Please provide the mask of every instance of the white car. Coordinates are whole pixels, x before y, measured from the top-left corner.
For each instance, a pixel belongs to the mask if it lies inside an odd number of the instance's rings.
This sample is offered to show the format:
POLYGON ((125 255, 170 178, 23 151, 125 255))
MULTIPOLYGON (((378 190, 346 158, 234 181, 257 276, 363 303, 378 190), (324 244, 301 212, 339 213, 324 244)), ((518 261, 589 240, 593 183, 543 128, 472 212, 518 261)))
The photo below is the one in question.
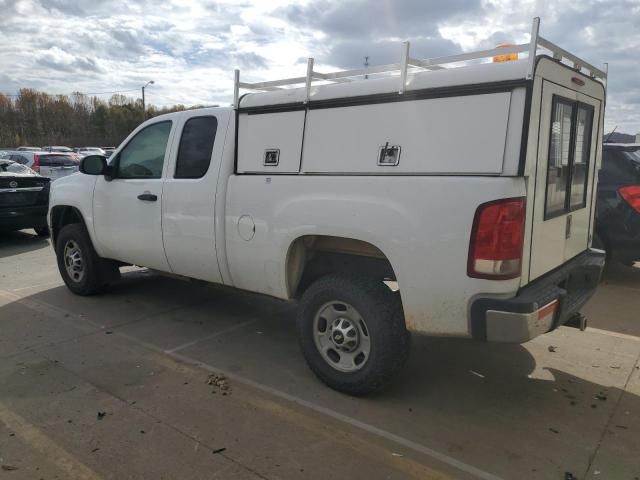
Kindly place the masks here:
POLYGON ((66 153, 73 153, 73 151, 70 147, 62 146, 45 146, 41 148, 43 149, 42 150, 49 152, 66 153))
POLYGON ((99 147, 80 147, 76 149, 75 148, 76 153, 82 157, 84 157, 88 155, 100 155, 107 156, 106 152, 101 148, 99 147))
POLYGON ((39 147, 20 146, 15 150, 20 151, 30 151, 35 152, 43 150, 39 147))
POLYGON ((49 217, 60 273, 69 289, 79 295, 92 295, 119 278, 119 267, 128 263, 299 302, 298 333, 304 356, 315 374, 334 389, 359 396, 386 386, 408 357, 409 332, 499 342, 524 342, 564 324, 585 328, 584 318, 577 313, 596 289, 604 263, 604 251, 591 249, 596 175, 600 160, 606 73, 537 36, 537 20, 531 44, 431 60, 411 59, 407 43, 400 63, 375 68, 386 77, 357 80, 368 71, 315 72, 310 59, 306 77, 253 84, 242 83, 236 71, 234 107, 191 110, 154 117, 135 129, 110 158, 86 156, 81 163, 82 174, 59 180, 52 185, 49 217), (519 52, 529 52, 528 58, 443 68, 452 63, 495 55, 509 60, 519 52), (240 88, 269 91, 239 96, 240 88), (305 83, 305 88, 280 88, 292 83, 305 83), (387 287, 397 281, 397 292, 387 287))
POLYGON ((41 175, 48 178, 52 181, 78 172, 79 162, 74 154, 56 152, 40 151, 4 151, 2 157, 27 166, 41 175))

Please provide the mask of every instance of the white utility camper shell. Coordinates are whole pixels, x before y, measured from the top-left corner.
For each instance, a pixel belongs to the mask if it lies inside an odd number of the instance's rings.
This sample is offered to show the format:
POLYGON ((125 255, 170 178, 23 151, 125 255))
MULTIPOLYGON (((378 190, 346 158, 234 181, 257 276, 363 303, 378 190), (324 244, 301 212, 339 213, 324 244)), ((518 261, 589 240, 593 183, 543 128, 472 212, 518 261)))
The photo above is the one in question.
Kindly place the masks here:
POLYGON ((485 64, 409 74, 404 94, 397 93, 398 78, 388 77, 355 82, 313 86, 307 103, 304 89, 292 89, 246 96, 241 99, 239 111, 238 173, 344 173, 393 175, 398 174, 466 174, 492 175, 517 172, 517 165, 505 163, 505 159, 515 159, 519 154, 525 108, 526 89, 522 82, 526 75, 528 64, 526 60, 492 64, 485 64), (264 124, 286 136, 278 166, 265 164, 263 152, 280 146, 275 137, 267 133, 264 124), (380 151, 388 143, 389 147, 400 146, 399 162, 387 164, 379 162, 380 151), (483 85, 482 89, 472 88, 475 84, 483 85))
POLYGON ((459 175, 517 175, 521 168, 519 156, 522 149, 523 130, 528 112, 526 80, 533 79, 539 51, 548 52, 557 60, 568 60, 576 71, 586 70, 591 78, 606 80, 606 73, 573 56, 538 35, 539 21, 534 19, 531 43, 431 60, 419 60, 409 57, 409 42, 406 43, 402 63, 360 70, 323 74, 313 70, 314 60, 309 59, 306 77, 259 83, 240 82, 237 70, 234 102, 238 110, 237 172, 279 174, 357 174, 400 175, 414 174, 459 175), (450 69, 458 63, 527 51, 530 56, 521 60, 469 65, 450 69), (240 88, 265 90, 269 92, 238 97, 240 88), (373 73, 388 75, 363 81, 355 78, 373 73), (387 161, 379 159, 383 150, 393 154, 387 161), (301 83, 307 84, 302 88, 287 88, 301 83))
POLYGON ((150 119, 137 128, 108 159, 83 160, 82 173, 56 181, 51 192, 49 219, 62 277, 73 292, 90 295, 118 276, 122 262, 298 302, 298 333, 303 352, 313 371, 326 383, 343 392, 361 394, 381 389, 406 360, 409 345, 407 332, 502 342, 524 342, 563 325, 586 326, 578 311, 595 291, 604 263, 604 252, 591 249, 595 192, 601 155, 606 73, 538 35, 539 20, 534 18, 530 43, 427 60, 413 59, 405 42, 400 63, 327 74, 315 71, 313 59, 308 60, 306 76, 258 83, 244 83, 235 71, 234 106, 177 112, 150 119), (523 59, 495 62, 492 57, 523 55, 523 59), (92 262, 78 262, 78 255, 88 256, 92 262), (386 286, 395 281, 397 293, 386 286), (141 160, 138 153, 152 152, 141 160), (260 93, 239 94, 244 89, 260 93))

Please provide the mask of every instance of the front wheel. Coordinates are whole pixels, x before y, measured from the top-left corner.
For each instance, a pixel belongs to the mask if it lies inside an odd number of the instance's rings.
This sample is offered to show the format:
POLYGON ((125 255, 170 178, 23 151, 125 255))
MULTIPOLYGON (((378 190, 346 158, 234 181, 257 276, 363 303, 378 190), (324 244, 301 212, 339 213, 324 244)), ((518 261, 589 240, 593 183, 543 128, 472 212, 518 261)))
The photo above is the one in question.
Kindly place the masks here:
POLYGON ((103 259, 96 254, 90 238, 83 225, 79 224, 70 224, 63 227, 58 236, 56 243, 56 253, 59 272, 68 288, 74 293, 80 295, 92 295, 101 291, 106 285, 119 278, 119 270, 116 263, 110 260, 103 259))
POLYGON ((333 274, 319 279, 306 290, 301 299, 297 322, 297 327, 299 342, 305 358, 313 372, 326 384, 337 391, 358 396, 376 392, 385 388, 404 364, 408 356, 410 344, 410 336, 405 327, 403 312, 399 296, 391 291, 382 282, 343 274, 333 274))

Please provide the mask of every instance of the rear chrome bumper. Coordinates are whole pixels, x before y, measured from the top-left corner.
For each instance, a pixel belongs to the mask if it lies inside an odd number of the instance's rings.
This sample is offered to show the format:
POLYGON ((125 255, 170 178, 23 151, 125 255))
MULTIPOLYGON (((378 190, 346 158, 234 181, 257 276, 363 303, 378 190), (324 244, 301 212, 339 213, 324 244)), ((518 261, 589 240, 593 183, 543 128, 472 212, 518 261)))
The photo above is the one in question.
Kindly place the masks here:
POLYGON ((563 324, 576 314, 593 294, 600 280, 605 261, 605 251, 589 249, 558 268, 535 280, 521 289, 515 297, 504 299, 485 297, 476 298, 471 305, 471 328, 473 338, 493 342, 524 343, 563 324))

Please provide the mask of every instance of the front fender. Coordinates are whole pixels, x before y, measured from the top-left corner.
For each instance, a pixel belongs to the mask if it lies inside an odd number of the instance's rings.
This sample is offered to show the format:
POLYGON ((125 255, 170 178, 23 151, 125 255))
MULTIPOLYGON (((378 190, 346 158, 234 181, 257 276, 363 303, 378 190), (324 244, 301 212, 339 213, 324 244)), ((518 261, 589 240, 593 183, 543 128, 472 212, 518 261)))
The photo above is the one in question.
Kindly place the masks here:
POLYGON ((80 173, 77 173, 72 175, 55 180, 51 185, 48 219, 49 226, 52 230, 52 213, 55 208, 60 207, 71 207, 77 210, 82 217, 93 244, 98 254, 100 254, 98 242, 95 241, 95 235, 93 217, 93 197, 94 189, 97 177, 80 173))

